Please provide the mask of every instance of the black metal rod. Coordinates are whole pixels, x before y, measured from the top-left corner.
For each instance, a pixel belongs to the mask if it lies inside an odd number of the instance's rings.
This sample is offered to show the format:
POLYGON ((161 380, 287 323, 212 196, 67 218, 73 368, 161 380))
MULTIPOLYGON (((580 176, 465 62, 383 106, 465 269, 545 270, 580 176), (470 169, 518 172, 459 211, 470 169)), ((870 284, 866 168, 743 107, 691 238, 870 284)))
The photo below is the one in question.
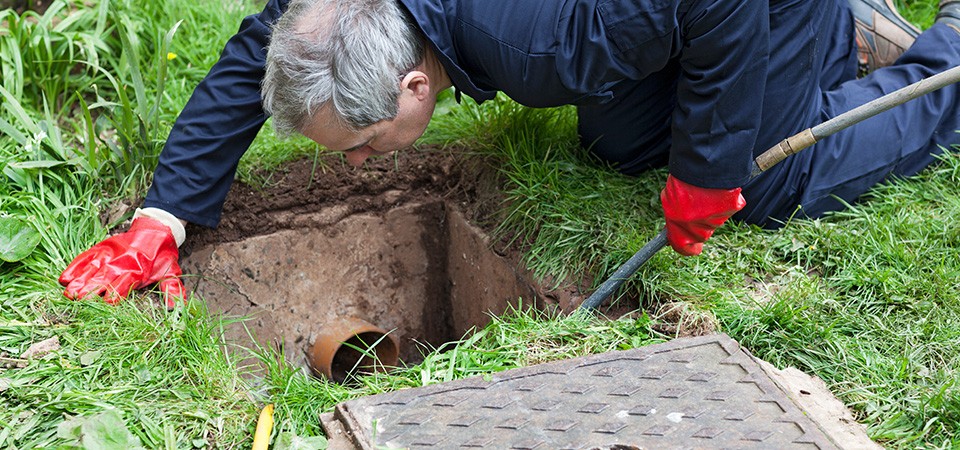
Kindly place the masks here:
POLYGON ((666 229, 662 229, 659 234, 646 244, 625 263, 610 277, 590 296, 580 305, 580 309, 595 309, 601 304, 655 254, 667 244, 666 229))

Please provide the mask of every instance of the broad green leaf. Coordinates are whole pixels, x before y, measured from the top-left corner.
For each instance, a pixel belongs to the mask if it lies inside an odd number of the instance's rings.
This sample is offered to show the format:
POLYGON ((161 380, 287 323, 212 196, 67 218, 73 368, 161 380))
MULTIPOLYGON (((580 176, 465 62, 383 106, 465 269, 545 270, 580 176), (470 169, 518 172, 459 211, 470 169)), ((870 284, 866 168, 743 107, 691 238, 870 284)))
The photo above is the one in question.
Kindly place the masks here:
POLYGON ((65 161, 49 160, 39 160, 37 161, 24 161, 12 163, 9 164, 10 167, 25 169, 50 168, 68 164, 69 163, 65 161))
POLYGON ((75 417, 59 424, 57 428, 57 436, 62 439, 73 441, 78 443, 82 436, 82 431, 81 429, 85 419, 81 417, 75 417))
POLYGON ((84 418, 80 430, 81 434, 80 441, 82 448, 89 450, 143 450, 140 440, 130 432, 118 411, 111 409, 92 417, 84 418))
POLYGON ((22 220, 11 217, 2 217, 0 220, 0 259, 9 262, 15 262, 21 260, 30 254, 40 242, 41 236, 32 225, 22 220))
POLYGON ((80 362, 81 366, 89 366, 95 362, 100 358, 102 352, 98 350, 92 350, 94 351, 89 351, 80 356, 80 362))
POLYGON ((328 444, 327 439, 322 436, 302 437, 290 432, 281 432, 277 437, 273 447, 276 450, 322 450, 327 448, 328 444))
POLYGON ((9 136, 20 145, 26 145, 28 138, 24 135, 11 124, 4 119, 0 118, 0 130, 9 136))
POLYGON ((12 94, 2 87, 0 87, 0 95, 6 100, 2 103, 5 109, 19 121, 20 125, 28 131, 28 133, 36 135, 41 131, 36 123, 21 105, 17 98, 15 98, 12 94))
POLYGON ((26 172, 22 169, 10 167, 9 164, 3 169, 3 173, 8 176, 13 183, 18 186, 25 188, 30 185, 30 180, 26 176, 26 172))

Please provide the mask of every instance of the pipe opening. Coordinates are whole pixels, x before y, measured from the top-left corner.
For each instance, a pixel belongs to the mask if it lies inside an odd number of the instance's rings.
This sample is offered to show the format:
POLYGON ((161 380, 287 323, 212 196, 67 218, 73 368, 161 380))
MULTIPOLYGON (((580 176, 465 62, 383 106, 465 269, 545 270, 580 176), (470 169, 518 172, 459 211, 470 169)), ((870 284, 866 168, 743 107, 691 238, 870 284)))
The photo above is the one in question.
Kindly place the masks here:
POLYGON ((341 383, 356 375, 367 374, 377 371, 384 372, 397 366, 399 362, 399 349, 397 340, 382 329, 364 320, 352 316, 325 324, 321 327, 313 345, 309 349, 307 357, 309 366, 315 375, 341 383))
POLYGON ((352 337, 339 346, 333 357, 329 370, 331 380, 342 383, 352 376, 360 374, 369 374, 376 371, 383 372, 397 366, 399 353, 397 348, 393 341, 381 333, 373 332, 365 332, 352 337))

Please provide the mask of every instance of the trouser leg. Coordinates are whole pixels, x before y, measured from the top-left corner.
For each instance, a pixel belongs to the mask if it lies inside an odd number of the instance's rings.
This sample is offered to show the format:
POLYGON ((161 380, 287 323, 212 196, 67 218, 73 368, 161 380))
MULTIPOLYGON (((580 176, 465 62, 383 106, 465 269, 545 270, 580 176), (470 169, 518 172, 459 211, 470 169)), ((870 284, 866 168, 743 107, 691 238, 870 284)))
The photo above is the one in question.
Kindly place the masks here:
MULTIPOLYGON (((756 108, 762 103, 765 128, 760 130, 756 147, 767 148, 789 134, 804 129, 819 114, 821 90, 832 88, 857 75, 857 63, 852 31, 853 27, 849 11, 833 4, 834 0, 826 0, 834 9, 820 7, 820 3, 803 0, 782 0, 771 2, 770 9, 772 68, 765 92, 758 91, 755 99, 744 99, 743 108, 756 108), (825 23, 824 17, 842 16, 845 12, 846 32, 835 31, 840 26, 833 22, 825 23)), ((676 106, 676 94, 679 64, 672 60, 664 69, 649 76, 643 80, 622 82, 613 88, 615 100, 609 104, 578 107, 579 131, 582 145, 603 161, 611 163, 622 173, 634 175, 653 167, 661 167, 667 164, 671 143, 671 117, 676 106)))
MULTIPOLYGON (((744 190, 749 206, 736 218, 774 228, 793 215, 815 218, 853 202, 873 186, 893 176, 911 176, 934 162, 942 147, 960 143, 960 88, 953 85, 897 107, 829 137, 778 165, 749 184, 744 190)), ((939 23, 923 34, 895 65, 878 70, 864 78, 845 82, 836 88, 822 93, 819 114, 807 127, 815 125, 902 87, 960 64, 960 35, 939 23)))
MULTIPOLYGON (((857 77, 858 69, 853 19, 845 0, 800 1, 786 0, 772 3, 770 11, 770 53, 767 82, 762 105, 763 111, 761 126, 753 152, 754 158, 785 138, 816 124, 821 116, 823 93, 857 77)), ((742 192, 748 205, 733 217, 738 220, 761 225, 776 226, 777 222, 790 216, 796 209, 799 192, 808 180, 802 166, 814 148, 789 158, 747 183, 742 192)))
MULTIPOLYGON (((892 176, 909 176, 914 175, 933 162, 942 151, 942 147, 960 143, 960 87, 952 85, 912 101, 826 139, 822 149, 813 155, 811 167, 816 173, 800 201, 808 215, 819 216, 825 212, 842 206, 834 196, 850 203, 874 185, 892 176)), ((898 61, 896 65, 879 70, 863 79, 847 83, 824 94, 824 119, 838 115, 876 98, 922 79, 960 65, 960 36, 953 30, 941 24, 928 31, 898 61)))

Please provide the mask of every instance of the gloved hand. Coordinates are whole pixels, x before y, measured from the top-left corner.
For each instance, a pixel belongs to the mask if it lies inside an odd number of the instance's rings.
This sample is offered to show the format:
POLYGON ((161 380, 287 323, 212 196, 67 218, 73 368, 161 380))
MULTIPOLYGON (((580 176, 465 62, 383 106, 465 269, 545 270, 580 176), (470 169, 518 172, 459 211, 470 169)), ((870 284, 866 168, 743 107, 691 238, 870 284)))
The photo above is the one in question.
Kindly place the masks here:
POLYGON ((107 303, 115 304, 127 296, 132 289, 140 289, 157 282, 169 309, 173 308, 177 300, 183 300, 185 288, 179 278, 182 272, 178 264, 178 251, 177 242, 169 226, 150 217, 136 217, 127 232, 108 238, 77 256, 61 275, 58 281, 66 287, 64 295, 71 299, 80 299, 92 293, 102 295, 107 303))
POLYGON ((661 193, 661 200, 666 222, 667 239, 672 248, 679 253, 686 256, 699 255, 702 251, 703 243, 709 239, 715 230, 724 223, 727 219, 747 204, 741 194, 741 188, 729 189, 708 189, 690 185, 669 175, 665 187, 661 193))

